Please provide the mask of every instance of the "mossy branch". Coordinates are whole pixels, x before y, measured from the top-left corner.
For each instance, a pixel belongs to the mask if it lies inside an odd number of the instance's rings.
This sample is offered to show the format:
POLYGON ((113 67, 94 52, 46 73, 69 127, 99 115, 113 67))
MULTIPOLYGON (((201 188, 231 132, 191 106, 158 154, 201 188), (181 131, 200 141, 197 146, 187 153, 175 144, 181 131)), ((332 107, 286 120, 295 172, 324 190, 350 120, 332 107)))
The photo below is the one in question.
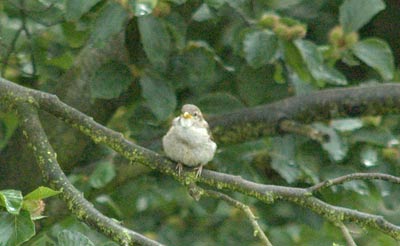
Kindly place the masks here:
MULTIPOLYGON (((61 119, 90 137, 97 143, 102 143, 110 147, 134 163, 139 163, 171 176, 186 184, 192 183, 196 181, 207 184, 218 189, 226 189, 243 193, 266 203, 270 203, 280 200, 285 200, 309 209, 333 223, 352 222, 362 226, 368 226, 379 230, 400 241, 400 227, 389 222, 382 217, 328 204, 313 196, 311 192, 307 189, 270 185, 259 184, 244 179, 240 177, 207 170, 203 171, 202 175, 198 180, 194 179, 194 174, 184 169, 183 175, 179 176, 175 170, 175 163, 152 151, 131 143, 120 134, 97 123, 90 117, 63 103, 55 96, 43 92, 27 89, 0 78, 0 101, 5 101, 11 104, 29 103, 46 111, 61 119)), ((271 104, 226 115, 213 122, 213 129, 222 141, 233 134, 237 134, 236 130, 240 130, 239 138, 234 139, 233 143, 238 140, 276 132, 276 127, 282 119, 287 118, 306 123, 315 120, 327 119, 333 117, 333 108, 340 115, 354 113, 358 115, 375 114, 381 114, 391 112, 398 112, 400 108, 400 85, 394 84, 387 84, 372 87, 329 90, 318 92, 303 98, 299 97, 291 98, 271 104), (252 131, 251 127, 257 125, 262 126, 252 131), (351 100, 342 97, 352 95, 351 100), (248 126, 250 134, 246 133, 248 126), (307 119, 306 114, 311 114, 307 119)))
POLYGON ((128 229, 122 226, 112 219, 105 216, 95 209, 91 203, 84 198, 82 193, 73 186, 63 172, 58 164, 56 154, 53 150, 41 125, 36 109, 30 105, 22 102, 17 108, 23 132, 30 146, 34 153, 37 162, 45 180, 50 184, 52 188, 62 191, 61 196, 66 202, 70 211, 79 219, 90 225, 115 241, 123 245, 163 246, 162 244, 148 238, 134 231, 128 229))
POLYGON ((328 89, 320 91, 316 91, 304 96, 298 96, 292 97, 269 104, 244 109, 234 112, 214 117, 208 120, 214 136, 218 143, 239 143, 251 139, 258 138, 262 136, 278 134, 282 131, 280 123, 285 120, 289 120, 300 123, 305 124, 311 123, 317 121, 323 121, 339 117, 351 117, 373 115, 381 115, 391 113, 400 113, 400 84, 391 83, 360 87, 351 87, 335 89, 328 89))

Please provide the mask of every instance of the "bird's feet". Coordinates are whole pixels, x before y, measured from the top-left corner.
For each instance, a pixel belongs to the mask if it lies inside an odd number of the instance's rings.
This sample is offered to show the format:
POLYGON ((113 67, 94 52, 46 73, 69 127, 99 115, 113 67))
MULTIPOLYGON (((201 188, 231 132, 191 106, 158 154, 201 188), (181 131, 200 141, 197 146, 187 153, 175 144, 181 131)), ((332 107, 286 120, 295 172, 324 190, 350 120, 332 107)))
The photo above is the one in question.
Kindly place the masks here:
POLYGON ((183 169, 183 167, 182 163, 177 163, 176 167, 175 168, 177 171, 178 169, 178 175, 180 176, 183 169))
POLYGON ((201 176, 202 171, 203 167, 203 165, 201 165, 193 169, 196 170, 197 170, 195 178, 196 177, 197 178, 201 176))

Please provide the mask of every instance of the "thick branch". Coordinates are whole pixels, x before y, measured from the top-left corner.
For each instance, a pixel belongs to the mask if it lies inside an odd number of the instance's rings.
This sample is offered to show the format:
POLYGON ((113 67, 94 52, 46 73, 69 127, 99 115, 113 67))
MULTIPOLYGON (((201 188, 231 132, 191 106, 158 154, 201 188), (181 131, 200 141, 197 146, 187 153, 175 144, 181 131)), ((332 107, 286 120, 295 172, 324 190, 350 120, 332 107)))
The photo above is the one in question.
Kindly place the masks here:
POLYGON ((317 121, 323 121, 337 117, 375 115, 400 112, 400 84, 391 83, 362 87, 352 87, 317 91, 305 96, 297 96, 278 101, 274 103, 246 109, 208 119, 214 136, 219 143, 236 143, 266 135, 271 135, 279 133, 279 125, 282 120, 291 120, 305 124, 317 121))
MULTIPOLYGON (((186 183, 198 181, 220 189, 227 189, 248 195, 266 203, 271 203, 278 199, 286 200, 307 208, 334 223, 348 221, 363 226, 368 226, 380 230, 398 240, 400 239, 400 227, 386 221, 383 217, 360 212, 355 210, 330 205, 316 198, 306 189, 260 184, 245 180, 240 177, 216 172, 208 170, 204 170, 200 179, 195 180, 193 175, 188 175, 187 168, 181 177, 175 170, 176 164, 156 153, 127 141, 122 135, 99 124, 84 114, 60 101, 57 97, 41 92, 28 89, 0 79, 0 100, 4 99, 11 103, 29 102, 43 109, 68 123, 90 137, 96 142, 105 144, 133 162, 142 164, 174 177, 181 182, 186 183)), ((264 120, 269 124, 268 116, 262 109, 268 108, 273 109, 268 105, 242 111, 243 116, 249 116, 250 125, 255 122, 260 122, 264 120), (265 118, 260 117, 263 113, 265 118)), ((361 95, 359 91, 365 90, 363 94, 371 100, 372 106, 368 113, 377 113, 377 109, 384 106, 376 103, 378 99, 373 97, 372 94, 377 96, 381 93, 371 93, 371 87, 364 88, 350 88, 349 90, 361 95)), ((400 99, 400 85, 391 84, 374 87, 372 91, 387 92, 390 96, 394 96, 393 91, 397 92, 400 99)), ((227 121, 220 121, 222 127, 224 123, 230 127, 239 127, 242 120, 238 121, 239 113, 226 115, 227 121)), ((400 107, 395 107, 394 98, 392 103, 383 103, 388 109, 384 112, 397 112, 400 107)), ((288 99, 274 104, 283 106, 292 101, 288 99)), ((275 118, 279 118, 277 114, 281 109, 275 107, 275 118)), ((330 90, 339 97, 337 90, 330 90)), ((299 111, 298 117, 307 110, 299 111)), ((214 121, 214 131, 217 126, 214 121)), ((345 89, 341 92, 345 95, 345 89)), ((322 95, 328 93, 323 91, 322 95)))
POLYGON ((92 226, 104 234, 123 245, 133 245, 160 246, 163 245, 146 237, 138 233, 121 226, 111 219, 105 216, 95 209, 92 204, 83 197, 82 193, 74 188, 60 168, 57 161, 56 154, 53 150, 41 125, 36 110, 30 105, 22 104, 17 106, 21 121, 21 125, 25 136, 30 144, 43 175, 48 183, 55 189, 62 191, 61 196, 67 203, 70 210, 81 220, 92 226))

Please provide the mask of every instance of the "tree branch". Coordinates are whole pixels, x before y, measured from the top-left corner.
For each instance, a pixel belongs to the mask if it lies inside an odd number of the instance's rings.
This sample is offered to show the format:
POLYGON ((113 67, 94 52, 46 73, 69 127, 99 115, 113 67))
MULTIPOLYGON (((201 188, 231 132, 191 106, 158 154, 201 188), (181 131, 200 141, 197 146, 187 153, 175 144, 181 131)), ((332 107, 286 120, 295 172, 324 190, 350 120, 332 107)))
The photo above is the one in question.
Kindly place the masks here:
POLYGON ((398 177, 386 174, 378 173, 352 173, 354 174, 350 174, 338 177, 333 179, 327 180, 310 187, 307 189, 310 193, 314 193, 321 190, 331 186, 343 184, 343 183, 355 180, 382 180, 397 184, 400 184, 400 178, 398 177))
MULTIPOLYGON (((25 102, 35 105, 61 119, 90 137, 97 143, 104 143, 134 163, 139 163, 161 172, 172 176, 180 182, 184 184, 199 182, 207 184, 218 189, 226 189, 243 193, 266 203, 271 203, 278 200, 285 200, 309 209, 333 223, 344 222, 353 222, 361 226, 367 226, 377 229, 398 240, 400 239, 400 227, 389 222, 382 217, 328 204, 314 197, 307 189, 270 185, 259 184, 244 179, 240 177, 216 172, 208 170, 204 170, 200 178, 196 180, 194 174, 186 168, 180 177, 175 169, 175 163, 152 151, 131 143, 120 134, 97 123, 90 117, 65 104, 52 95, 22 87, 0 78, 0 100, 4 100, 10 104, 17 104, 25 102)), ((244 120, 249 120, 249 125, 256 124, 271 124, 271 118, 277 120, 286 115, 290 115, 287 110, 291 108, 295 108, 291 115, 298 121, 303 113, 310 113, 316 119, 320 119, 315 114, 320 111, 326 118, 331 116, 330 110, 324 109, 322 112, 322 106, 329 108, 334 107, 328 103, 334 103, 340 113, 349 106, 361 103, 367 107, 361 111, 365 114, 375 114, 379 112, 398 112, 400 108, 400 84, 386 84, 378 86, 361 88, 349 88, 348 90, 360 96, 359 100, 349 101, 342 98, 348 92, 342 89, 329 90, 318 92, 303 98, 309 107, 304 108, 296 106, 300 101, 300 97, 291 98, 271 104, 241 111, 226 115, 218 121, 214 121, 214 130, 220 133, 224 132, 229 135, 229 128, 237 128, 243 124, 244 120), (312 104, 308 99, 324 96, 312 104), (284 106, 284 113, 277 113, 283 110, 276 105, 284 106), (389 93, 382 101, 383 93, 389 93), (309 112, 310 108, 319 110, 309 112), (338 97, 344 100, 343 102, 338 101, 338 97), (367 100, 372 105, 366 105, 367 100), (223 130, 224 124, 228 130, 223 130), (333 92, 332 96, 327 92, 333 92), (293 102, 296 105, 288 105, 293 102), (361 100, 364 95, 365 99, 361 100)), ((243 132, 244 136, 256 136, 252 134, 248 135, 243 132)), ((223 135, 218 136, 223 140, 223 135)), ((260 133, 266 133, 263 129, 260 133)))
POLYGON ((69 181, 58 164, 56 154, 53 150, 42 127, 36 110, 30 105, 22 103, 17 108, 24 134, 34 153, 37 162, 46 180, 54 189, 62 191, 61 196, 66 201, 71 212, 77 216, 77 218, 92 226, 96 229, 122 245, 128 245, 161 246, 161 244, 146 237, 138 233, 121 226, 113 220, 105 216, 93 207, 93 205, 84 198, 81 192, 76 189, 69 181))
POLYGON ((343 235, 347 243, 347 246, 357 246, 357 244, 355 242, 348 229, 343 223, 341 223, 337 226, 340 228, 343 235))
POLYGON ((331 119, 337 117, 351 117, 371 115, 381 115, 391 113, 400 113, 400 84, 392 83, 386 83, 372 86, 358 87, 351 87, 335 89, 329 89, 313 92, 307 95, 292 97, 269 104, 259 106, 252 108, 248 108, 210 118, 208 120, 215 139, 220 143, 238 143, 268 135, 274 135, 279 133, 279 123, 284 120, 291 120, 299 123, 306 124, 316 121, 322 121, 331 119))

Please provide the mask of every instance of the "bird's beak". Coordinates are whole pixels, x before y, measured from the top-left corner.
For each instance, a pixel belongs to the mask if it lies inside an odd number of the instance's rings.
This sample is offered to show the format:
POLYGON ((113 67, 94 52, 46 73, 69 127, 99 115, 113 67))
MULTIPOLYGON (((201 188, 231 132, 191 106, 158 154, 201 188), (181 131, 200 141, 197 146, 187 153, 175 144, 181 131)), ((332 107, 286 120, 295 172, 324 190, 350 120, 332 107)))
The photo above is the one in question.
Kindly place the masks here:
POLYGON ((184 119, 191 119, 192 117, 192 115, 190 113, 186 112, 184 112, 182 116, 183 116, 184 119))

